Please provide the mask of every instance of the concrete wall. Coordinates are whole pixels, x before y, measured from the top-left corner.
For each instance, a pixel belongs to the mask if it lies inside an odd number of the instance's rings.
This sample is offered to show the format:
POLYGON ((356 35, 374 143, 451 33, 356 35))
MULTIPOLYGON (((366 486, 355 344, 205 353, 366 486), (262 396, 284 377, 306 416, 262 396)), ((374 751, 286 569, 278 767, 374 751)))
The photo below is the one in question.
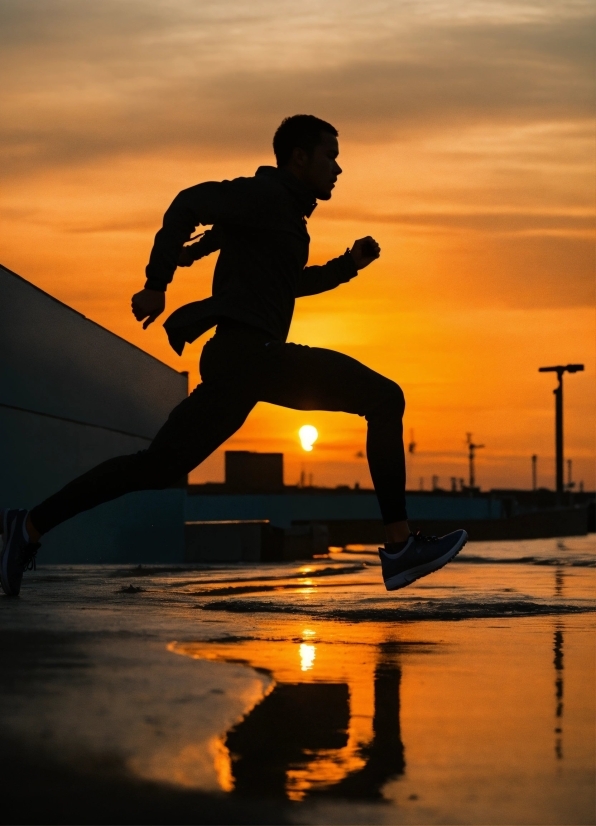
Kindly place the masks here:
MULTIPOLYGON (((286 493, 282 494, 210 494, 189 495, 186 504, 186 520, 268 519, 276 526, 287 528, 294 522, 304 521, 355 520, 380 520, 381 516, 376 497, 373 493, 301 494, 286 493)), ((471 498, 438 496, 406 496, 409 519, 478 519, 497 518, 501 516, 501 501, 487 498, 471 498)))
MULTIPOLYGON (((0 265, 0 506, 31 507, 78 475, 110 457, 145 449, 173 407, 187 395, 187 378, 43 292, 0 265)), ((181 489, 133 493, 78 516, 46 535, 39 556, 39 562, 127 562, 182 561, 184 557, 183 529, 185 492, 181 489)))

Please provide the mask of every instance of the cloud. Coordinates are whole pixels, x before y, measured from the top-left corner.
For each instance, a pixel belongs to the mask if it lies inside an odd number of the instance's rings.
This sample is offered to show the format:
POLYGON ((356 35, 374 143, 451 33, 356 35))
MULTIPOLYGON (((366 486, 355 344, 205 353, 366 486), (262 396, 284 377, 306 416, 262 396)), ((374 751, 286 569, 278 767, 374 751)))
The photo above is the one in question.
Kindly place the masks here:
POLYGON ((338 7, 335 36, 329 25, 309 30, 317 52, 299 37, 305 22, 296 18, 296 43, 288 39, 285 57, 280 17, 287 4, 257 3, 247 16, 245 4, 118 2, 107 0, 92 3, 31 1, 26 3, 4 2, 1 45, 5 80, 0 145, 9 162, 3 167, 12 175, 114 155, 161 151, 262 152, 281 117, 296 111, 313 111, 337 123, 344 138, 367 142, 402 140, 482 124, 582 121, 591 118, 593 103, 591 10, 588 5, 569 4, 569 13, 520 20, 497 17, 419 19, 411 13, 391 15, 386 4, 372 4, 371 20, 361 33, 353 21, 343 25, 338 7), (262 30, 281 40, 262 43, 262 30))
POLYGON ((344 210, 328 208, 325 215, 326 219, 354 222, 358 221, 424 229, 433 231, 442 230, 450 232, 454 230, 471 231, 482 233, 501 234, 524 233, 540 234, 578 232, 593 232, 595 225, 594 214, 543 212, 505 212, 501 211, 483 212, 426 212, 374 213, 356 209, 344 210))
POLYGON ((420 279, 417 285, 418 294, 424 300, 425 293, 428 298, 470 308, 484 306, 533 310, 550 308, 593 307, 596 299, 594 277, 595 256, 593 240, 589 238, 533 235, 508 236, 486 236, 482 239, 466 238, 460 248, 434 276, 420 279))

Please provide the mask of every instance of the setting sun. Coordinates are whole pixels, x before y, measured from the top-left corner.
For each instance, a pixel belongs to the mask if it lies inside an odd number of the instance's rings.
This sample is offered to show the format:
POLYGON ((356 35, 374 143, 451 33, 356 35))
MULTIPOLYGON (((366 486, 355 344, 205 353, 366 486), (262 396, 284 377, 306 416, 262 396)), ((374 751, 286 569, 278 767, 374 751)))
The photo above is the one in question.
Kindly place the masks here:
POLYGON ((318 431, 313 425, 305 425, 300 428, 298 433, 303 450, 310 452, 313 450, 313 446, 318 438, 318 431))

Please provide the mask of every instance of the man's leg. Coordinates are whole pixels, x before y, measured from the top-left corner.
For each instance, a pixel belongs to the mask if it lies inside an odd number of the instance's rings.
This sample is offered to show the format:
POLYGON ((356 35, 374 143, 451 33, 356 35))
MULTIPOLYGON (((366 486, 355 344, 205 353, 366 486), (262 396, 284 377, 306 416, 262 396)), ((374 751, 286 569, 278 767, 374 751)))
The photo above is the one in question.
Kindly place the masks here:
POLYGON ((227 385, 213 382, 200 385, 174 409, 148 449, 132 454, 109 459, 71 482, 30 511, 27 530, 33 542, 53 528, 79 513, 132 491, 166 488, 188 473, 203 461, 241 426, 255 402, 240 390, 233 394, 227 385))
POLYGON ((395 383, 346 356, 332 351, 295 345, 270 345, 268 349, 259 396, 262 400, 302 410, 320 409, 352 412, 365 417, 368 423, 367 452, 372 477, 386 530, 388 542, 379 551, 384 582, 388 591, 403 588, 419 578, 438 570, 454 558, 467 541, 467 533, 461 529, 441 538, 410 534, 405 503, 405 458, 403 445, 402 420, 405 405, 402 391, 395 383))
POLYGON ((24 570, 34 565, 40 536, 76 514, 132 491, 166 488, 198 465, 241 426, 257 400, 252 388, 252 366, 254 347, 239 348, 240 358, 234 369, 230 370, 227 349, 213 340, 204 348, 201 360, 201 374, 204 380, 189 397, 176 407, 147 450, 108 460, 73 481, 27 513, 23 510, 3 510, 3 546, 0 555, 0 582, 7 595, 18 595, 24 570), (208 379, 202 369, 207 352, 208 379))
POLYGON ((402 419, 405 407, 404 393, 397 384, 348 356, 330 350, 291 344, 272 343, 267 346, 259 389, 259 400, 296 409, 342 411, 363 416, 368 424, 366 449, 370 470, 389 542, 407 541, 410 533, 407 521, 405 498, 405 461, 402 419))

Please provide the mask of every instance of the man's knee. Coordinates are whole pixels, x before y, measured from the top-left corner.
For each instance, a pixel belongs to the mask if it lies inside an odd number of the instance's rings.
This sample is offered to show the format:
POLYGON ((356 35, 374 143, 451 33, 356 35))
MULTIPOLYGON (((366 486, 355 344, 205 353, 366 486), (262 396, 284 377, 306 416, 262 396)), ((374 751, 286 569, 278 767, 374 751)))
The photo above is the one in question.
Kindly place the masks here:
POLYGON ((384 379, 382 384, 372 403, 370 412, 367 417, 383 412, 389 412, 393 416, 403 417, 405 409, 405 396, 401 387, 395 382, 389 379, 384 379))
POLYGON ((403 416, 405 409, 405 396, 403 390, 395 381, 388 380, 387 394, 388 402, 390 405, 398 410, 401 416, 403 416))

